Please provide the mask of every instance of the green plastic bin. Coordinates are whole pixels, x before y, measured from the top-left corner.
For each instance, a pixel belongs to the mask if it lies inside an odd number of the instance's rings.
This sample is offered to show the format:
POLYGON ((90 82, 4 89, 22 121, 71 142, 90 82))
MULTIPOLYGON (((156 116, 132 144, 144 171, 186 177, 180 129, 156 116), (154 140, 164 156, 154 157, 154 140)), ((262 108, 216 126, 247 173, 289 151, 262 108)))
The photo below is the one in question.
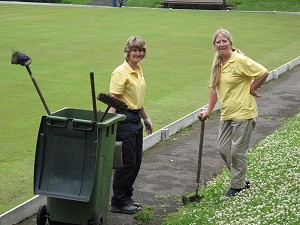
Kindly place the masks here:
MULTIPOLYGON (((97 122, 93 121, 93 111, 70 108, 64 108, 48 116, 42 116, 38 136, 36 150, 34 174, 34 194, 47 196, 47 205, 41 206, 38 211, 37 216, 37 225, 44 225, 48 219, 50 224, 55 224, 55 222, 64 223, 85 225, 89 224, 98 225, 105 225, 109 201, 114 154, 116 140, 117 122, 126 120, 124 115, 108 113, 102 122, 97 122)), ((102 117, 103 112, 97 112, 98 119, 102 117)))

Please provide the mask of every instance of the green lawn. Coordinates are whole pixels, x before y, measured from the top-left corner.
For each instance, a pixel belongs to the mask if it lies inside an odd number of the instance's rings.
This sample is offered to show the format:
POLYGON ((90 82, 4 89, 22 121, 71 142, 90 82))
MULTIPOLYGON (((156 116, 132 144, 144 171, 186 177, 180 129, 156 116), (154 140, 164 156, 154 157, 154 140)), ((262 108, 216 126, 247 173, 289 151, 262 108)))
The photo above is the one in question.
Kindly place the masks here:
MULTIPOLYGON (((146 107, 156 130, 159 129, 206 104, 211 62, 214 52, 211 42, 212 34, 220 27, 225 27, 232 32, 237 46, 248 55, 266 66, 270 71, 298 56, 300 51, 300 21, 297 15, 239 13, 222 11, 217 12, 188 10, 162 10, 123 8, 99 8, 4 5, 0 4, 0 23, 1 31, 0 42, 1 94, 0 103, 1 107, 0 144, 0 214, 23 202, 33 196, 33 168, 35 147, 40 118, 45 112, 31 81, 25 68, 10 64, 10 57, 13 50, 18 50, 30 55, 33 61, 30 67, 52 112, 65 107, 92 109, 89 79, 89 71, 95 71, 96 93, 108 92, 110 76, 113 69, 123 62, 123 47, 129 35, 139 35, 146 41, 148 48, 147 58, 141 63, 147 82, 146 107)), ((98 109, 105 110, 105 105, 98 103, 98 109)))
POLYGON ((285 1, 279 0, 262 0, 258 1, 254 0, 236 0, 234 1, 228 0, 227 3, 234 3, 238 6, 234 9, 236 10, 247 11, 281 11, 296 12, 300 12, 300 1, 298 0, 283 0, 285 1))
MULTIPOLYGON (((281 11, 296 12, 300 12, 300 1, 298 0, 245 0, 227 0, 226 2, 227 6, 230 5, 234 5, 234 10, 243 11, 281 11)), ((127 0, 129 1, 124 1, 126 6, 143 7, 161 7, 161 6, 164 1, 165 0, 127 0)))

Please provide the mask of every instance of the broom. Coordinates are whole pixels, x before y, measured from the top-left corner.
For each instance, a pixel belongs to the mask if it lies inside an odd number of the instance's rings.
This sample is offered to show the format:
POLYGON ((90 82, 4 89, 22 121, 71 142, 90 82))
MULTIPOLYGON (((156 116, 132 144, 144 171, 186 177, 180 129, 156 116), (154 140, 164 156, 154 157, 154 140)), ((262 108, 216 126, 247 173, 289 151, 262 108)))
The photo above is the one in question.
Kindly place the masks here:
POLYGON ((128 107, 126 104, 118 99, 115 98, 110 95, 103 93, 99 93, 97 97, 97 101, 98 100, 108 105, 101 119, 100 118, 100 122, 102 122, 108 112, 108 110, 112 107, 120 111, 127 111, 128 107))
POLYGON ((30 65, 32 61, 30 57, 23 53, 16 51, 14 51, 12 55, 11 62, 11 64, 20 65, 25 66, 35 87, 41 100, 48 115, 51 115, 51 113, 41 92, 35 79, 29 66, 30 65))

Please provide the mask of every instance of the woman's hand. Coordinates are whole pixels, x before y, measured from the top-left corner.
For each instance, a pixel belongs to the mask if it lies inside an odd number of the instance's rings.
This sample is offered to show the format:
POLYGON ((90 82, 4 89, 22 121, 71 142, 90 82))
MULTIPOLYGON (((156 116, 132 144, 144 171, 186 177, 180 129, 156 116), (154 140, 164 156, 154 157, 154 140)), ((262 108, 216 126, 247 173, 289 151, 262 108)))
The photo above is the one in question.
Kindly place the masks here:
POLYGON ((253 81, 250 87, 250 94, 254 96, 255 97, 261 97, 256 91, 266 80, 269 74, 269 73, 267 70, 261 77, 253 81))
POLYGON ((258 93, 254 90, 250 90, 250 94, 254 96, 254 97, 258 97, 258 98, 262 96, 258 95, 258 93))
POLYGON ((146 118, 148 119, 144 119, 144 123, 146 130, 146 131, 148 135, 151 134, 152 134, 153 130, 153 126, 151 121, 150 118, 146 118))
POLYGON ((200 112, 198 116, 199 120, 204 120, 209 117, 209 113, 206 109, 205 111, 200 112))

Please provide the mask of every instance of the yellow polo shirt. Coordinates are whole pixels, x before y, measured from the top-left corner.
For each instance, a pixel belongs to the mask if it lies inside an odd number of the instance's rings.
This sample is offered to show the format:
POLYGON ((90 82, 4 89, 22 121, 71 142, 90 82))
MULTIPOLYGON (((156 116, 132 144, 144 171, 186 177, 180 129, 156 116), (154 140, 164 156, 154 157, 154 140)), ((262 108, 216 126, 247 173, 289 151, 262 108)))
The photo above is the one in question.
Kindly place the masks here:
POLYGON ((266 68, 249 58, 241 54, 236 51, 235 50, 226 64, 221 66, 221 73, 220 80, 216 88, 217 94, 218 99, 220 103, 221 120, 242 120, 254 118, 258 116, 257 106, 256 101, 254 96, 250 94, 250 86, 253 80, 261 77, 267 70, 266 68))
POLYGON ((110 93, 120 95, 120 100, 127 104, 129 109, 133 110, 137 109, 141 109, 144 103, 145 91, 146 85, 142 70, 140 66, 137 66, 137 71, 134 71, 126 60, 124 63, 117 67, 113 72, 111 77, 110 88, 110 93))

